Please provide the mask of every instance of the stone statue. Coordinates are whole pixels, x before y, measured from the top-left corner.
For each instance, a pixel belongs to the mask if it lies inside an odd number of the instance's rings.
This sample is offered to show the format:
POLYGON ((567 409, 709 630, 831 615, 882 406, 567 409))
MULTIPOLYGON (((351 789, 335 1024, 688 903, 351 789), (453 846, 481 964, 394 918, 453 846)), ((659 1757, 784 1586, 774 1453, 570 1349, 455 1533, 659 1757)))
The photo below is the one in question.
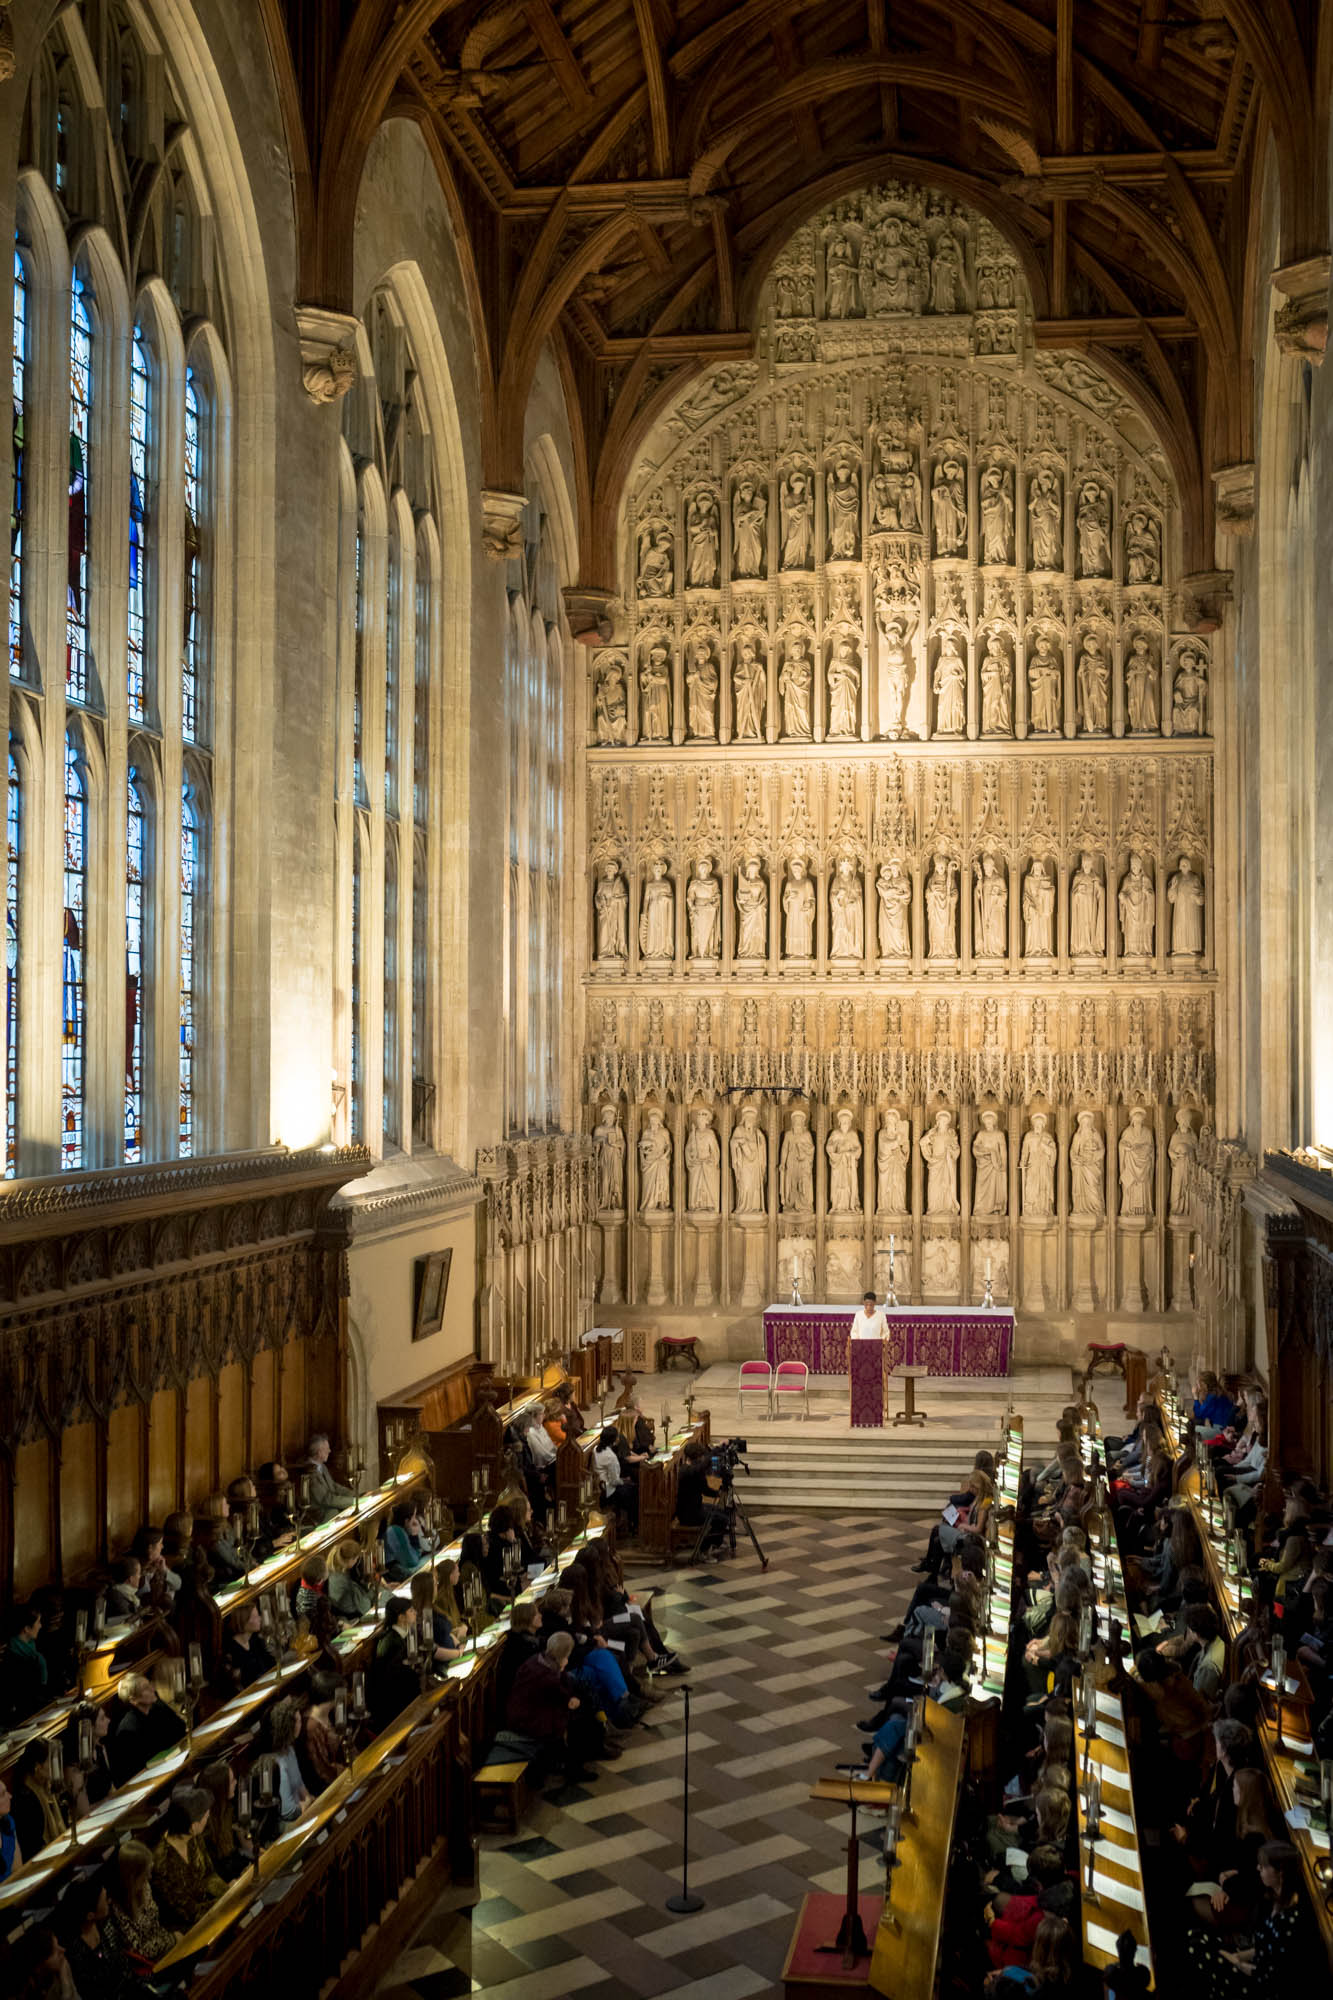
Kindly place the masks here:
POLYGON ((982 699, 981 716, 981 734, 1012 735, 1012 671, 1003 640, 993 634, 987 637, 986 648, 980 669, 982 699))
POLYGON ((701 856, 696 862, 693 874, 686 890, 686 913, 690 932, 691 956, 696 959, 715 959, 721 955, 721 887, 713 871, 713 862, 709 856, 701 856))
POLYGON ((1139 733, 1160 731, 1157 663, 1146 638, 1140 634, 1134 637, 1126 667, 1128 722, 1130 731, 1139 733))
POLYGON ((829 712, 829 737, 855 737, 859 732, 859 704, 860 668, 854 642, 845 636, 837 641, 828 670, 829 712))
POLYGON ((1188 856, 1182 854, 1178 872, 1170 878, 1167 889, 1167 898, 1172 910, 1170 948, 1173 956, 1198 956, 1203 952, 1205 891, 1203 880, 1195 870, 1188 856))
POLYGON ((684 1156, 686 1171, 687 1209, 695 1214, 716 1214, 720 1201, 720 1146, 714 1126, 712 1112, 703 1107, 697 1107, 690 1113, 690 1128, 685 1142, 684 1156))
POLYGON ((1072 1212, 1076 1215, 1102 1217, 1105 1212, 1105 1144, 1096 1124, 1095 1114, 1088 1109, 1077 1113, 1076 1130, 1070 1145, 1072 1212))
POLYGON ((975 1165, 974 1193, 972 1215, 979 1218, 1002 1217, 1007 1214, 1008 1202, 1007 1177, 1008 1159, 1006 1135, 999 1129, 997 1112, 985 1109, 980 1115, 980 1127, 975 1135, 972 1147, 975 1165))
POLYGON ((644 741, 667 741, 670 736, 670 654, 664 645, 654 644, 639 669, 639 712, 640 735, 644 741))
POLYGON ((911 658, 905 643, 905 632, 901 621, 890 618, 880 626, 883 641, 882 668, 882 682, 885 696, 884 733, 892 739, 901 738, 905 731, 905 719, 913 671, 911 658))
POLYGON ((853 1112, 845 1106, 836 1111, 834 1125, 826 1141, 826 1153, 829 1164, 829 1208, 831 1213, 850 1213, 860 1209, 859 1164, 862 1152, 862 1140, 855 1129, 853 1112))
POLYGON ((1161 581, 1160 534, 1154 517, 1143 508, 1135 508, 1128 515, 1125 526, 1126 581, 1129 585, 1154 584, 1161 581))
POLYGON ((594 703, 594 734, 596 742, 601 746, 622 745, 627 742, 627 686, 624 664, 613 656, 599 668, 596 677, 594 703))
POLYGON ((1008 884, 993 855, 988 853, 975 866, 974 913, 974 950, 977 957, 1004 958, 1008 953, 1008 884))
POLYGON ((628 894, 626 885, 616 861, 608 860, 601 864, 595 895, 597 959, 601 963, 623 962, 627 955, 628 894))
POLYGON ((638 1143, 640 1191, 640 1209, 641 1213, 669 1212, 671 1205, 671 1175, 672 1141, 661 1110, 655 1106, 648 1109, 638 1143))
POLYGON ((763 577, 766 567, 766 524, 769 498, 764 487, 752 479, 745 478, 738 482, 733 496, 732 509, 733 563, 734 574, 738 579, 763 577))
POLYGON ((623 1207, 625 1155, 625 1136, 621 1126, 619 1108, 615 1103, 606 1100, 601 1107, 598 1122, 592 1135, 596 1149, 597 1197, 599 1212, 619 1212, 623 1207))
POLYGON ((809 1130, 808 1113, 796 1108, 792 1113, 790 1127, 782 1143, 779 1168, 779 1195, 782 1208, 787 1212, 808 1213, 814 1209, 813 1173, 814 1139, 809 1130))
POLYGON ((718 504, 712 492, 703 492, 692 497, 686 506, 685 521, 687 552, 687 587, 714 589, 717 585, 720 543, 720 526, 718 504))
POLYGON ((826 496, 829 554, 830 560, 856 560, 860 553, 860 474, 848 458, 840 457, 835 466, 826 474, 826 496))
POLYGON ((870 303, 874 312, 910 312, 922 303, 917 290, 916 254, 912 242, 904 240, 903 225, 898 217, 890 216, 874 241, 871 257, 870 303))
POLYGON ((767 1145, 764 1135, 758 1126, 758 1114, 755 1107, 748 1105, 742 1108, 739 1123, 731 1136, 730 1151, 733 1180, 733 1212, 739 1215, 750 1214, 758 1215, 766 1212, 767 1145))
POLYGON ((861 877, 855 862, 846 855, 838 860, 830 889, 830 956, 835 959, 860 959, 864 953, 864 901, 861 877))
POLYGON ((938 556, 962 555, 967 551, 967 508, 965 467, 956 457, 949 457, 938 464, 932 487, 931 505, 935 539, 935 551, 938 556))
POLYGON ((928 928, 928 957, 932 959, 953 959, 957 954, 958 862, 941 854, 936 854, 926 887, 925 899, 928 928))
POLYGON ((718 688, 718 670, 707 642, 698 642, 691 648, 690 661, 686 674, 688 731, 693 739, 713 739, 716 735, 716 699, 718 688))
POLYGON ((957 239, 947 228, 938 238, 930 266, 930 307, 935 314, 951 314, 961 310, 962 268, 961 252, 957 239))
POLYGON ((878 926, 879 954, 883 958, 910 957, 910 909, 912 898, 912 885, 899 860, 895 856, 881 866, 877 880, 877 892, 879 905, 878 926))
POLYGON ((641 957, 645 960, 664 962, 673 960, 675 955, 675 906, 673 885, 669 879, 667 859, 658 856, 651 864, 649 877, 644 884, 640 917, 639 945, 641 957))
POLYGON ((1149 1218, 1153 1215, 1152 1182, 1155 1149, 1153 1136, 1144 1107, 1136 1106, 1130 1111, 1130 1121, 1119 1141, 1119 1163, 1121 1188, 1120 1211, 1122 1217, 1149 1218))
POLYGON ((814 957, 814 933, 816 902, 814 886, 808 874, 805 860, 794 856, 788 863, 788 879, 784 886, 782 897, 786 928, 785 957, 790 960, 808 960, 814 957))
POLYGON ((1056 886, 1044 859, 1038 855, 1032 862, 1024 882, 1022 905, 1024 929, 1024 958, 1037 959, 1051 957, 1054 951, 1054 920, 1056 897, 1056 886))
POLYGON ((1190 1181, 1198 1148, 1198 1140, 1192 1129, 1192 1113, 1187 1109, 1180 1109, 1176 1115, 1176 1128, 1167 1147, 1170 1166, 1170 1189, 1169 1210, 1172 1217, 1185 1217, 1189 1211, 1190 1181))
POLYGON ((1098 481, 1088 480, 1081 484, 1077 503, 1075 524, 1078 548, 1078 571, 1083 578, 1110 578, 1112 568, 1110 535, 1111 529, 1111 503, 1109 494, 1098 481))
POLYGON ((910 1157, 910 1131, 897 1109, 890 1106, 878 1131, 876 1153, 877 1179, 877 1209, 880 1214, 903 1215, 908 1213, 907 1176, 910 1157))
POLYGON ((673 594, 674 575, 671 534, 668 528, 648 526, 640 533, 638 594, 643 597, 669 597, 673 594))
POLYGON ((850 234, 840 225, 836 225, 829 238, 826 251, 826 276, 825 297, 826 311, 828 319, 844 319, 858 315, 861 310, 858 275, 858 250, 850 234))
POLYGON ((1014 517, 1013 476, 1009 467, 996 464, 987 467, 981 476, 979 500, 982 552, 981 561, 986 565, 1009 565, 1013 559, 1013 537, 1014 517))
POLYGON ((767 913, 768 895, 760 861, 751 856, 738 867, 736 891, 737 938, 736 955, 738 960, 763 959, 767 953, 767 913))
POLYGON ((951 1111, 941 1110, 935 1114, 934 1122, 921 1139, 920 1150, 927 1164, 926 1213, 930 1215, 956 1215, 960 1212, 956 1183, 956 1167, 961 1149, 951 1111))
POLYGON ((812 735, 812 713, 811 704, 813 673, 813 662, 806 637, 799 632, 792 635, 778 682, 782 706, 784 736, 790 739, 809 740, 812 735))
POLYGON ((754 640, 747 638, 740 642, 739 655, 733 676, 734 712, 734 736, 739 739, 759 739, 764 733, 767 687, 767 675, 764 663, 759 660, 754 640))
POLYGON ((1172 730, 1175 735, 1200 735, 1204 729, 1204 707, 1207 688, 1202 655, 1193 648, 1186 648, 1180 653, 1172 690, 1172 730))
POLYGON ((1047 634, 1039 634, 1028 670, 1030 698, 1029 709, 1030 728, 1035 733, 1059 734, 1061 727, 1063 663, 1055 654, 1052 640, 1047 634))
POLYGON ((780 515, 782 535, 782 569, 787 570, 812 569, 814 554, 814 494, 809 474, 799 468, 786 474, 780 490, 780 515))
POLYGON ((1051 468, 1043 467, 1034 474, 1030 483, 1028 509, 1028 564, 1032 570, 1061 570, 1063 566, 1063 510, 1059 477, 1051 468))
POLYGON ((944 633, 934 673, 933 685, 936 701, 936 733, 942 735, 961 735, 966 727, 966 665, 959 653, 956 638, 950 633, 944 633))
POLYGON ((1121 883, 1118 900, 1122 934, 1122 950, 1126 957, 1152 956, 1155 925, 1155 895, 1152 883, 1145 870, 1143 860, 1138 851, 1131 851, 1128 870, 1121 883))
POLYGON ((1037 1112, 1032 1115, 1031 1127, 1025 1136, 1020 1155, 1023 1212, 1025 1217, 1037 1220, 1049 1218, 1054 1214, 1054 1187, 1057 1158, 1057 1142, 1047 1129, 1048 1122, 1047 1113, 1037 1112))
POLYGON ((1086 637, 1077 668, 1077 678, 1081 728, 1085 734, 1106 734, 1109 728, 1110 667, 1100 636, 1090 632, 1086 637))
POLYGON ((1100 957, 1105 951, 1105 890, 1093 854, 1083 852, 1070 886, 1070 952, 1074 957, 1100 957))

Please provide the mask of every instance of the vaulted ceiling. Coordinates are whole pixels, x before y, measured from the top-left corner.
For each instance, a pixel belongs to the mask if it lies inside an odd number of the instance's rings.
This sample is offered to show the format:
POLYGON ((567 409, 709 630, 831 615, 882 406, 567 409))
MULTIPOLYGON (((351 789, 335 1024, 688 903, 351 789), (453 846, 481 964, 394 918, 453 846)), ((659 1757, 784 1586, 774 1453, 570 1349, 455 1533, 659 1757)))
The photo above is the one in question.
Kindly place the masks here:
MULTIPOLYGON (((990 213, 1025 254, 1043 345, 1087 350, 1137 395, 1168 443, 1186 498, 1187 561, 1205 571, 1212 561, 1213 474, 1250 456, 1246 296, 1256 244, 1252 187, 1272 138, 1279 174, 1282 267, 1297 269, 1326 249, 1327 123, 1333 77, 1333 7, 1310 0, 660 0, 358 0, 312 8, 298 0, 265 0, 297 175, 302 303, 351 310, 351 218, 367 147, 384 116, 415 118, 435 155, 455 215, 488 386, 483 445, 491 486, 522 488, 523 407, 540 351, 552 341, 566 376, 580 461, 583 583, 609 582, 615 502, 635 446, 663 403, 710 361, 750 351, 750 309, 768 258, 800 219, 840 189, 893 172, 948 186, 990 213)), ((1297 311, 1294 341, 1319 359, 1323 330, 1297 311)))

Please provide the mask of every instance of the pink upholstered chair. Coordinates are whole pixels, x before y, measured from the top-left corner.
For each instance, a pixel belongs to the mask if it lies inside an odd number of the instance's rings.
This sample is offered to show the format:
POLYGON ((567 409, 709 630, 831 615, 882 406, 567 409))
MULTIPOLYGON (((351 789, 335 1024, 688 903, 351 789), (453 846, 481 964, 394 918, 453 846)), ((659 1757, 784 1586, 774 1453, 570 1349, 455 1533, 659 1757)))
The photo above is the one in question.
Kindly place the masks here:
POLYGON ((763 1396, 766 1415, 772 1416, 772 1392, 773 1370, 768 1360, 747 1360, 740 1364, 738 1379, 738 1416, 742 1413, 745 1396, 763 1396))
POLYGON ((785 1360, 778 1364, 773 1384, 772 1393, 771 1412, 776 1412, 781 1397, 799 1396, 803 1399, 802 1418, 808 1417, 809 1412, 808 1387, 809 1369, 804 1362, 797 1360, 785 1360))

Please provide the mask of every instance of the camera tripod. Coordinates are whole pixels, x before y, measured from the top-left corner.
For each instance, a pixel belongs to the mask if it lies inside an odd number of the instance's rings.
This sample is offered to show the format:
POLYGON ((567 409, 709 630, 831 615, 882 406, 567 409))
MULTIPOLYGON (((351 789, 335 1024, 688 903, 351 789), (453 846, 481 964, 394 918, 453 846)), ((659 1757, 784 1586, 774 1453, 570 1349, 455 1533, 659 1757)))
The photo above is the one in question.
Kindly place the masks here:
POLYGON ((691 1565, 699 1562, 706 1542, 711 1546, 725 1537, 732 1557, 737 1553, 737 1523, 743 1527, 759 1559, 762 1572, 767 1570, 769 1561, 761 1546, 742 1503, 733 1488, 727 1488, 713 1499, 705 1512, 694 1547, 687 1560, 691 1565), (715 1530, 714 1523, 722 1523, 720 1532, 715 1530))

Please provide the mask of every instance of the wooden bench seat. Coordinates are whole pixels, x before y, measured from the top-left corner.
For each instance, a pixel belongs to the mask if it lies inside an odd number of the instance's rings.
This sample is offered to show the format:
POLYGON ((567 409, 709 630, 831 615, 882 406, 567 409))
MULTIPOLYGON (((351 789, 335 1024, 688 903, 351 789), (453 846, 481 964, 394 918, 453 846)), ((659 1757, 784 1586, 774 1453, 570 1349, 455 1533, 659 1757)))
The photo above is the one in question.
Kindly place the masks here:
POLYGON ((516 1832, 531 1797, 527 1779, 529 1765, 526 1759, 485 1764, 474 1774, 473 1795, 478 1830, 482 1832, 516 1832))

